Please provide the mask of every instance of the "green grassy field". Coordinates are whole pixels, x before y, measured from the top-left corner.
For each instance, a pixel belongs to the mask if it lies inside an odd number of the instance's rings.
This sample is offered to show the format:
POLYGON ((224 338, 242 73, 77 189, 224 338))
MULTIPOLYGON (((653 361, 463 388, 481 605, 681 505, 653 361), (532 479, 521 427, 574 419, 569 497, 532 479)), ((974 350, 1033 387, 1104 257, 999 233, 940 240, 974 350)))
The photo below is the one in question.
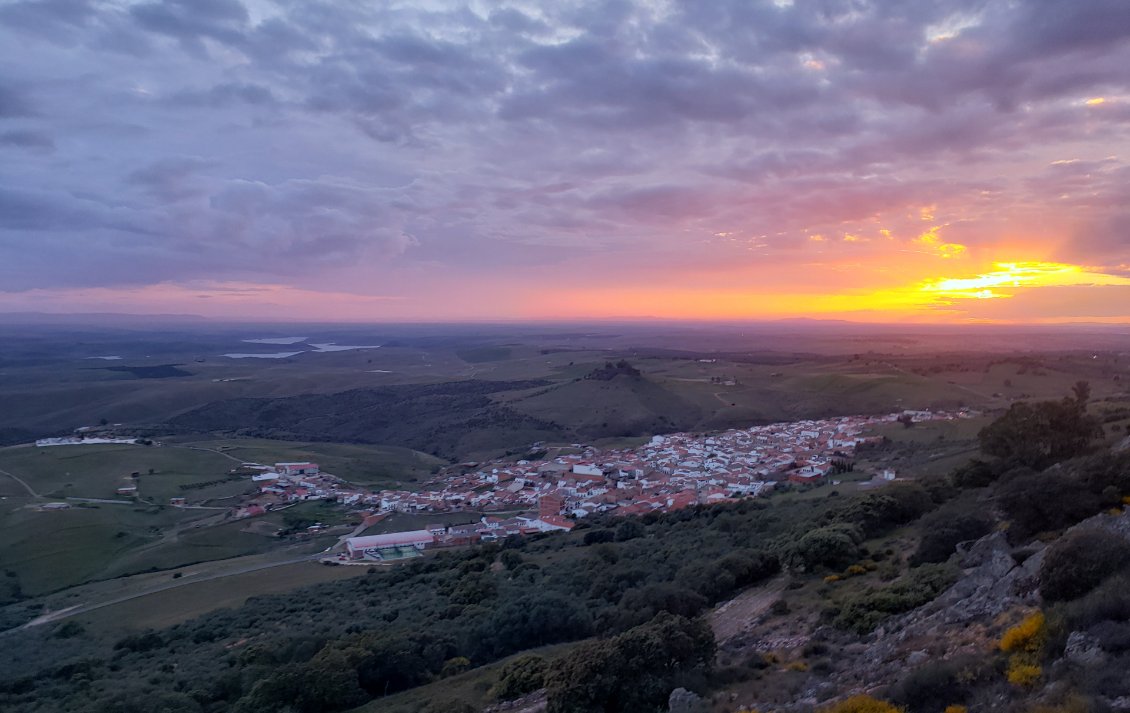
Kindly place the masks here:
POLYGON ((314 443, 249 438, 245 439, 222 439, 203 441, 183 441, 184 445, 213 449, 239 460, 271 465, 277 462, 291 462, 312 461, 318 463, 322 470, 354 483, 381 488, 391 488, 428 479, 445 461, 427 454, 400 447, 358 444, 314 443))
POLYGON ((370 535, 422 529, 431 524, 457 525, 478 522, 484 513, 476 512, 463 512, 461 513, 394 513, 366 530, 361 534, 370 535))
POLYGON ((118 554, 102 572, 102 576, 111 577, 146 571, 151 569, 164 570, 200 562, 220 560, 246 555, 266 552, 277 547, 279 542, 271 536, 247 531, 252 519, 231 522, 212 527, 186 530, 177 535, 175 539, 162 539, 131 551, 118 554))
MULTIPOLYGON (((0 569, 14 572, 25 594, 33 596, 89 581, 154 569, 166 569, 192 563, 264 552, 278 546, 277 539, 247 531, 250 520, 211 526, 222 510, 185 510, 166 506, 169 497, 184 496, 197 500, 247 491, 249 483, 246 478, 185 492, 179 486, 223 478, 235 462, 217 453, 170 446, 94 445, 41 448, 9 448, 0 450, 0 468, 19 477, 38 492, 51 497, 35 501, 10 478, 4 477, 2 494, 8 496, 0 510, 0 569), (140 472, 139 491, 143 501, 128 504, 82 503, 64 498, 126 499, 114 492, 130 473, 140 472), (68 501, 73 507, 59 511, 39 511, 35 506, 48 501, 68 501), (198 521, 209 526, 192 527, 198 521)), ((345 513, 335 508, 317 519, 344 519, 345 513)), ((268 529, 271 533, 283 526, 283 514, 277 513, 268 529)), ((258 444, 265 454, 270 444, 258 444)))
POLYGON ((115 633, 124 630, 158 629, 174 625, 216 609, 239 607, 250 597, 282 593, 306 586, 365 574, 365 567, 327 566, 311 562, 303 562, 275 567, 177 587, 92 611, 74 618, 97 632, 115 633))
POLYGON ((0 531, 0 569, 15 572, 26 595, 36 595, 104 576, 108 567, 131 551, 157 539, 157 532, 172 525, 184 516, 184 512, 170 510, 152 513, 130 505, 99 505, 54 512, 41 512, 24 506, 32 503, 27 499, 14 503, 18 506, 5 513, 0 531))
POLYGON ((235 464, 219 454, 169 447, 105 444, 105 445, 10 448, 0 449, 0 468, 20 477, 40 494, 56 499, 67 497, 102 498, 117 498, 116 489, 126 483, 131 473, 140 472, 139 491, 141 497, 167 503, 168 498, 183 495, 180 485, 209 481, 224 477, 235 464))

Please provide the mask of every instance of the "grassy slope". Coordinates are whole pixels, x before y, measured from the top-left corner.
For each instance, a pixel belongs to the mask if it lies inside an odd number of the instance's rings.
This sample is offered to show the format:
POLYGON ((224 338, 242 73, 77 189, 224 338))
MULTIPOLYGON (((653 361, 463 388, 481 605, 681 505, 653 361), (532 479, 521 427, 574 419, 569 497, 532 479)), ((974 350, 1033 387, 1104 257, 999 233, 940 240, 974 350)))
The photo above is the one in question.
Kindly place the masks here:
POLYGON ((530 649, 490 664, 413 689, 375 700, 355 709, 350 713, 416 713, 430 706, 433 710, 456 704, 466 704, 480 709, 494 702, 488 695, 489 689, 495 682, 502 667, 515 659, 530 655, 538 655, 549 660, 556 659, 575 647, 577 643, 571 643, 530 649))
POLYGON ((93 611, 75 618, 91 629, 109 635, 120 636, 123 629, 127 630, 160 629, 180 623, 217 609, 239 607, 250 597, 282 593, 302 587, 365 574, 366 567, 332 567, 306 562, 302 562, 178 587, 93 611))
POLYGON ((446 462, 428 454, 401 447, 358 444, 312 443, 249 438, 245 439, 221 439, 205 441, 191 441, 194 446, 216 449, 243 461, 270 464, 287 461, 312 461, 318 463, 323 470, 351 482, 376 487, 394 487, 426 480, 435 468, 446 462))

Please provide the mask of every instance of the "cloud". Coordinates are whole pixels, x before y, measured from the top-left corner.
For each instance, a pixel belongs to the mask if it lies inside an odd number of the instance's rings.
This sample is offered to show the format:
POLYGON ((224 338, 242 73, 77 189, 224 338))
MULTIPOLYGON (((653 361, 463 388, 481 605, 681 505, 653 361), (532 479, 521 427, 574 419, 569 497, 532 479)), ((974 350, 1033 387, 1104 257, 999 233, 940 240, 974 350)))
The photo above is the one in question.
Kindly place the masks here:
POLYGON ((447 284, 482 285, 483 305, 516 268, 590 284, 709 280, 739 273, 745 281, 805 280, 804 265, 866 265, 870 276, 910 269, 923 274, 948 262, 1055 260, 1112 271, 1125 270, 1130 137, 1130 10, 1122 0, 1071 2, 832 0, 825 2, 566 0, 559 3, 501 2, 484 9, 454 1, 365 3, 306 2, 25 0, 0 6, 0 143, 11 178, 0 193, 0 261, 13 285, 62 287, 208 279, 334 283, 337 279, 410 280, 414 289, 432 294, 447 284), (54 256, 80 250, 84 264, 60 269, 54 256), (935 206, 933 221, 921 220, 922 206, 935 206))
POLYGON ((36 151, 44 151, 49 152, 55 150, 55 143, 51 136, 42 132, 31 130, 11 130, 0 133, 0 145, 11 146, 36 151))

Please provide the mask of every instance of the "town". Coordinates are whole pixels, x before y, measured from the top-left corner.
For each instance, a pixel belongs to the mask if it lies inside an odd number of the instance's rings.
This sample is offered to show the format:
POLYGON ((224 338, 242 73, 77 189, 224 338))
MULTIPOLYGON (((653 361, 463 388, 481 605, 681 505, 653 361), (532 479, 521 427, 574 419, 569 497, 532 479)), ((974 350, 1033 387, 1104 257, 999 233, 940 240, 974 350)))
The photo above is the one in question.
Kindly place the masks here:
MULTIPOLYGON (((879 425, 901 422, 908 427, 923 421, 969 418, 977 414, 965 409, 958 411, 909 411, 878 416, 855 416, 777 423, 714 433, 678 433, 659 435, 636 447, 604 448, 583 444, 557 446, 534 443, 524 457, 460 463, 443 467, 417 490, 396 489, 374 490, 355 485, 308 462, 240 463, 226 477, 247 478, 251 489, 223 507, 212 501, 190 502, 187 494, 169 499, 170 507, 227 510, 221 521, 254 518, 308 501, 335 502, 358 517, 359 524, 326 552, 324 559, 337 563, 387 562, 418 556, 428 548, 464 546, 516 536, 572 530, 578 520, 598 513, 616 516, 642 515, 763 496, 784 485, 804 487, 820 484, 854 469, 858 450, 883 439, 867 432, 879 425), (367 535, 363 532, 396 513, 437 516, 422 529, 367 535), (454 513, 480 515, 475 523, 443 524, 454 513)), ((100 443, 154 445, 149 439, 113 437, 85 428, 73 437, 41 439, 36 446, 45 447, 100 443)), ((115 495, 142 500, 139 471, 125 477, 115 495)), ((896 479, 896 473, 888 467, 870 474, 874 483, 896 479)), ((321 534, 327 526, 317 523, 305 526, 299 536, 321 534)), ((55 502, 39 505, 42 510, 70 508, 70 503, 55 502)), ((86 499, 102 503, 133 502, 86 499)))
MULTIPOLYGON (((818 484, 851 467, 858 448, 882 439, 865 432, 878 424, 968 418, 971 412, 908 411, 881 416, 856 416, 780 423, 708 434, 677 433, 655 436, 640 447, 603 449, 581 444, 550 449, 535 443, 531 451, 541 457, 448 465, 419 490, 365 490, 321 470, 316 463, 243 464, 241 468, 257 486, 256 491, 231 511, 231 518, 253 517, 304 500, 331 500, 362 514, 364 523, 355 534, 392 513, 485 513, 478 523, 458 525, 431 524, 421 530, 344 538, 344 550, 334 556, 343 561, 386 561, 415 556, 425 548, 466 545, 520 535, 571 530, 577 520, 593 514, 640 515, 765 495, 783 482, 800 485, 818 484)), ((876 480, 893 480, 896 474, 888 468, 874 474, 876 480)), ((172 505, 187 506, 185 498, 174 498, 172 505)))

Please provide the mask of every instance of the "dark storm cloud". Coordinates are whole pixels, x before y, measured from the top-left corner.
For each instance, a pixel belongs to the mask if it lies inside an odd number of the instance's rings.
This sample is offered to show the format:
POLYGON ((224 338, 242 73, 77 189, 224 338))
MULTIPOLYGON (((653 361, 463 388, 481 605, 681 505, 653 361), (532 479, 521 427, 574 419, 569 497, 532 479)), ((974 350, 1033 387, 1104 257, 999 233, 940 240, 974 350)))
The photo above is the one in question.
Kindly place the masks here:
MULTIPOLYGON (((748 234, 768 249, 798 249, 814 233, 842 235, 862 225, 898 227, 905 248, 925 226, 911 225, 921 206, 940 203, 971 245, 990 242, 985 195, 992 195, 996 213, 1033 221, 1069 186, 1095 180, 1045 169, 1052 160, 1115 156, 1096 170, 1103 183, 1084 206, 1084 188, 1068 191, 1092 215, 1067 227, 1088 250, 1089 264, 1117 266, 1126 260, 1117 200, 1130 130, 1130 6, 1122 0, 1063 2, 840 0, 809 2, 579 0, 559 3, 500 2, 481 14, 460 3, 193 0, 141 1, 24 0, 0 6, 0 143, 10 164, 0 229, 1 260, 33 272, 45 263, 29 233, 51 233, 51 245, 82 244, 92 263, 145 265, 132 274, 183 280, 235 274, 264 279, 324 279, 343 265, 363 265, 382 275, 402 265, 475 270, 603 250, 618 255, 649 248, 661 254, 697 255, 714 234, 748 234)), ((44 284, 130 280, 127 268, 94 272, 52 271, 39 276, 44 284)))

